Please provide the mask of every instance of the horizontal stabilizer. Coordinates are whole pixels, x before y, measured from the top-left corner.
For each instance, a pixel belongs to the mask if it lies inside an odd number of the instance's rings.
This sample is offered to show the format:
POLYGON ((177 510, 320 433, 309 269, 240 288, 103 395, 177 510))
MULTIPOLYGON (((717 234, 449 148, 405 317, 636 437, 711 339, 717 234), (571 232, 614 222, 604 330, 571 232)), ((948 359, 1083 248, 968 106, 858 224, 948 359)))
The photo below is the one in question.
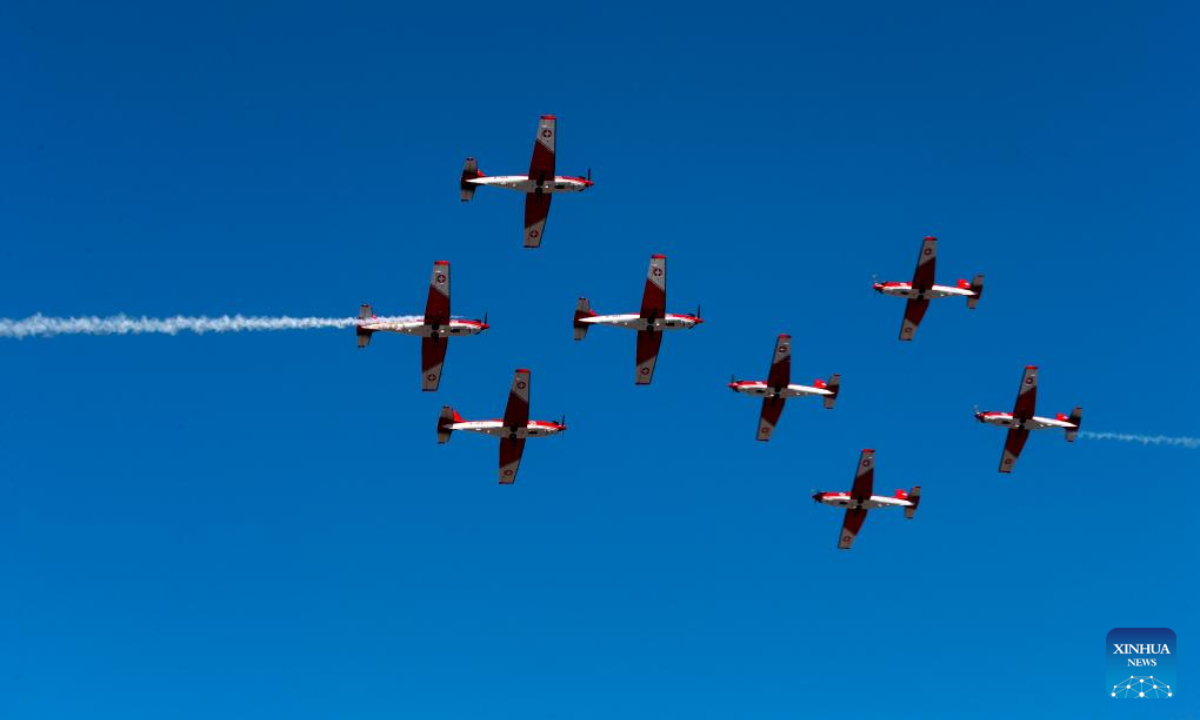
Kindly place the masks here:
POLYGON ((905 508, 905 515, 906 519, 913 519, 920 503, 921 491, 921 486, 915 486, 909 491, 907 499, 913 504, 911 506, 905 508))
POLYGON ((981 297, 984 287, 984 274, 977 274, 971 283, 969 289, 975 294, 967 297, 967 307, 972 310, 976 308, 981 297))
POLYGON ((824 409, 833 409, 840 391, 840 374, 832 374, 826 383, 826 389, 833 394, 823 397, 824 409))
MULTIPOLYGON (((359 349, 368 347, 373 331, 365 328, 360 324, 356 326, 357 341, 357 345, 359 349)), ((371 304, 361 304, 358 319, 362 321, 368 320, 374 316, 371 304)))
POLYGON ((441 413, 438 420, 437 436, 439 444, 444 444, 449 441, 451 433, 453 432, 452 424, 456 422, 460 422, 464 419, 450 406, 443 406, 441 413))
POLYGON ((1075 407, 1067 420, 1076 427, 1072 428, 1065 428, 1066 440, 1071 443, 1076 439, 1082 420, 1082 407, 1075 407))
POLYGON ((581 342, 586 336, 590 324, 582 322, 582 318, 592 317, 596 314, 591 310, 588 298, 579 298, 577 304, 574 316, 573 324, 574 328, 574 339, 581 342))
POLYGON ((465 162, 460 181, 461 197, 461 202, 469 202, 472 198, 478 186, 467 181, 482 177, 482 173, 479 172, 477 163, 474 158, 467 158, 465 162))

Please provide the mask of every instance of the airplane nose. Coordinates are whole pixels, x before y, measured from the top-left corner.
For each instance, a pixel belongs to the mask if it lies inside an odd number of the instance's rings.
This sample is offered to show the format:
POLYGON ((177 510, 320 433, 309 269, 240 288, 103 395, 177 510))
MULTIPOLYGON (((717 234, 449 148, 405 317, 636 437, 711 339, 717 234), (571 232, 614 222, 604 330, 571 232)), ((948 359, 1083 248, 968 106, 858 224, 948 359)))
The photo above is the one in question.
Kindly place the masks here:
POLYGON ((818 492, 814 494, 813 493, 812 498, 815 502, 820 503, 824 496, 824 492, 818 492))
POLYGON ((481 328, 482 330, 486 330, 490 329, 490 324, 486 323, 481 323, 481 328))

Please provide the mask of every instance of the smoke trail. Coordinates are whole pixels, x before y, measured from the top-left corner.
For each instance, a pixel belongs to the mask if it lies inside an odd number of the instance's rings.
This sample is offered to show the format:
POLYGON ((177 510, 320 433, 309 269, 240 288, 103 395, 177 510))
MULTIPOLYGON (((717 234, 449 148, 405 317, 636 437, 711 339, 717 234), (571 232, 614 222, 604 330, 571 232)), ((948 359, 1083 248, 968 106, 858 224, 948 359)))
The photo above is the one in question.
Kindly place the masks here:
POLYGON ((1124 442, 1140 443, 1145 446, 1154 445, 1163 445, 1181 447, 1188 449, 1200 449, 1200 438, 1188 437, 1175 437, 1159 435, 1153 436, 1136 434, 1080 431, 1079 435, 1088 439, 1113 440, 1124 442))
MULTIPOLYGON (((177 316, 165 318, 131 317, 123 314, 105 317, 47 317, 37 314, 24 319, 0 319, 0 338, 50 337, 60 335, 109 335, 158 334, 175 335, 182 332, 190 332, 195 334, 295 330, 354 327, 361 322, 358 318, 280 317, 225 315, 216 317, 198 316, 177 316)), ((371 322, 419 320, 419 316, 374 317, 371 322)))

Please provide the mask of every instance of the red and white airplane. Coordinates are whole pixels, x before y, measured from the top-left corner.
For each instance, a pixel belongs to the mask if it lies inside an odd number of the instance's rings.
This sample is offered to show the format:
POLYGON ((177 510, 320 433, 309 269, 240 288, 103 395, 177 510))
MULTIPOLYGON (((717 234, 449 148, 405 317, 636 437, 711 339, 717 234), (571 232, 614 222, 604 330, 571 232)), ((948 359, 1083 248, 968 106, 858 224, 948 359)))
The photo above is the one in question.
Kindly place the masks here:
POLYGON ((838 545, 839 549, 850 549, 864 521, 869 510, 892 507, 903 507, 906 519, 913 519, 920 503, 921 491, 920 486, 914 486, 908 493, 902 489, 897 490, 894 496, 873 495, 873 480, 875 464, 875 450, 865 448, 861 453, 852 490, 848 493, 844 492, 817 492, 812 496, 814 501, 835 507, 845 508, 846 512, 838 545))
POLYGON ((908 298, 899 338, 903 341, 911 341, 929 305, 930 300, 947 297, 966 297, 968 309, 975 309, 983 291, 983 274, 978 274, 971 283, 961 278, 955 286, 936 285, 934 281, 936 258, 936 237, 925 237, 918 257, 918 261, 912 282, 875 282, 873 288, 881 294, 908 298))
POLYGON ((1075 407, 1069 416, 1061 413, 1057 414, 1054 419, 1035 416, 1038 367, 1031 365, 1025 368, 1014 409, 1012 413, 976 410, 975 417, 979 422, 1009 428, 999 468, 1000 473, 1010 473, 1029 436, 1029 431, 1056 428, 1064 429, 1067 442, 1074 442, 1080 427, 1082 418, 1082 407, 1075 407))
POLYGON ((500 438, 499 465, 499 484, 511 484, 515 482, 527 438, 545 437, 555 435, 566 430, 565 417, 557 423, 529 419, 530 401, 530 371, 526 369, 516 369, 503 419, 467 421, 449 406, 444 406, 438 421, 437 434, 439 444, 447 443, 453 431, 475 432, 500 438))
POLYGON ((450 312, 450 264, 446 261, 436 261, 433 266, 431 280, 424 317, 416 320, 399 320, 376 317, 370 304, 361 304, 358 324, 356 328, 359 349, 369 346, 373 332, 393 332, 422 337, 422 391, 436 391, 440 383, 449 337, 474 335, 490 329, 485 316, 484 320, 468 320, 452 318, 450 312))
POLYGON ((574 340, 582 341, 591 325, 605 325, 637 330, 635 368, 635 385, 649 385, 652 379, 662 340, 662 333, 671 330, 692 329, 703 322, 698 309, 695 315, 666 313, 666 255, 651 255, 640 312, 635 314, 599 315, 592 311, 588 298, 579 298, 574 317, 574 340))
POLYGON ((475 158, 467 158, 460 181, 462 203, 472 199, 478 186, 494 186, 526 193, 524 247, 535 248, 540 246, 550 207, 552 193, 581 192, 592 186, 590 169, 587 177, 555 176, 556 117, 552 115, 543 115, 539 123, 530 168, 527 175, 487 176, 480 172, 475 158))
POLYGON ((828 381, 817 379, 812 387, 790 383, 791 357, 791 336, 782 333, 778 337, 767 381, 739 381, 733 378, 727 386, 735 392, 762 397, 763 401, 757 435, 757 441, 769 441, 784 408, 787 398, 806 396, 822 396, 825 409, 833 409, 840 389, 840 374, 833 374, 828 381))

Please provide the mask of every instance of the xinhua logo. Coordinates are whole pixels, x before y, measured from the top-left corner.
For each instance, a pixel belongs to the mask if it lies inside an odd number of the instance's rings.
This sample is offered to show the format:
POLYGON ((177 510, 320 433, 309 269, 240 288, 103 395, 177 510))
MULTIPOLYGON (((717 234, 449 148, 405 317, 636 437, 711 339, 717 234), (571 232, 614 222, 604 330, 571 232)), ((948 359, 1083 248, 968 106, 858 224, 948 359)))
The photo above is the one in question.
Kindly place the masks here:
POLYGON ((1110 697, 1118 699, 1168 699, 1176 695, 1176 634, 1168 628, 1115 628, 1108 633, 1106 641, 1106 667, 1107 691, 1110 697))

